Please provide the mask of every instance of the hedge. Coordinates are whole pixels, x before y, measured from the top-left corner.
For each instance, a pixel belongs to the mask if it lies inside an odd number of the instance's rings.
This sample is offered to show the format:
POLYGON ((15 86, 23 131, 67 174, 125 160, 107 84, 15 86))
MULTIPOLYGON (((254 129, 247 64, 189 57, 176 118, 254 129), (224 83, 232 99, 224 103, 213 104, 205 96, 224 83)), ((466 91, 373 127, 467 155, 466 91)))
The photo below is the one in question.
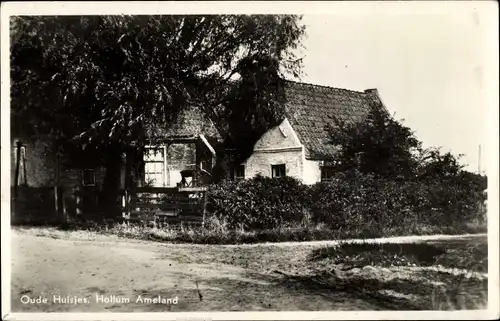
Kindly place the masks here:
POLYGON ((238 181, 225 180, 218 184, 212 185, 208 193, 207 211, 221 220, 225 221, 230 228, 268 229, 289 224, 299 223, 304 217, 309 207, 308 200, 309 188, 295 179, 288 177, 277 179, 259 176, 251 179, 238 181))
POLYGON ((342 229, 355 230, 366 235, 379 233, 385 229, 408 229, 417 225, 440 226, 456 226, 484 218, 481 205, 486 200, 485 185, 480 184, 466 176, 462 176, 435 180, 418 180, 402 181, 382 179, 363 174, 337 174, 332 182, 306 185, 291 177, 277 178, 258 177, 239 181, 226 180, 211 186, 208 195, 207 211, 209 215, 225 222, 229 228, 258 229, 272 229, 290 226, 302 226, 309 223, 322 224, 332 229, 342 229))

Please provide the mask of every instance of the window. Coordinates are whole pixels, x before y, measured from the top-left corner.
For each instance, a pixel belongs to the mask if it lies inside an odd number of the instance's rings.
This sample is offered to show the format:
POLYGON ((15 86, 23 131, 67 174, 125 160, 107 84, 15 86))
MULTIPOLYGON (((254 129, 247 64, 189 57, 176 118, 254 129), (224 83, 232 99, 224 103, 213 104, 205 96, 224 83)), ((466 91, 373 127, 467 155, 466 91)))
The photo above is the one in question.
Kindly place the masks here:
POLYGON ((145 171, 145 183, 151 185, 155 187, 160 187, 165 186, 165 172, 164 168, 165 164, 164 159, 164 148, 146 148, 144 153, 145 171))
POLYGON ((95 186, 95 171, 92 169, 84 169, 82 172, 82 185, 85 186, 95 186))
POLYGON ((272 176, 273 178, 278 177, 282 177, 286 176, 286 169, 285 164, 280 164, 278 165, 272 165, 272 176))
POLYGON ((333 167, 326 166, 321 168, 321 181, 324 182, 328 182, 332 181, 333 177, 334 171, 333 167))
POLYGON ((209 160, 205 160, 201 161, 201 169, 207 171, 207 172, 211 172, 212 168, 212 161, 210 158, 209 160))
POLYGON ((233 170, 232 174, 232 178, 235 179, 244 179, 245 177, 245 166, 243 165, 237 165, 233 170))

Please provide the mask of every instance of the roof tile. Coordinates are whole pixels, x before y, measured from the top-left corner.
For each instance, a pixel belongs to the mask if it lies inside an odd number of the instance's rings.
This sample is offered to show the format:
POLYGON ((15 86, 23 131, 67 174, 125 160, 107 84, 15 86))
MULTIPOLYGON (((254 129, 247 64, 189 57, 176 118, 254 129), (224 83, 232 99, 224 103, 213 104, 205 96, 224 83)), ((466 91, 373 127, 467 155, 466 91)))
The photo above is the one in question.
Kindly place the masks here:
POLYGON ((313 160, 324 160, 332 157, 339 148, 329 143, 328 125, 333 125, 336 117, 342 120, 351 121, 360 121, 370 111, 370 102, 377 98, 368 92, 361 92, 344 89, 287 81, 285 85, 286 104, 288 109, 289 119, 299 138, 306 150, 306 158, 313 160))

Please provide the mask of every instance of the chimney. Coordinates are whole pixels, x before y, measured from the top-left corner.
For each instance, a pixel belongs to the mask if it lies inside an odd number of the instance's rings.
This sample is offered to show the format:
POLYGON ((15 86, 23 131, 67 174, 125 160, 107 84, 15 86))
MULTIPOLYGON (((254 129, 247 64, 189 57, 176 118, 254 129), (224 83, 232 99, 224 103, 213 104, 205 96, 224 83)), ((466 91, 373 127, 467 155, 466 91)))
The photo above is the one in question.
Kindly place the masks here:
POLYGON ((367 94, 371 94, 379 96, 378 95, 378 89, 374 88, 372 89, 366 89, 364 92, 367 94))
POLYGON ((381 98, 379 94, 378 89, 374 88, 370 89, 368 89, 364 90, 364 92, 371 101, 381 105, 385 111, 389 112, 387 108, 381 98))

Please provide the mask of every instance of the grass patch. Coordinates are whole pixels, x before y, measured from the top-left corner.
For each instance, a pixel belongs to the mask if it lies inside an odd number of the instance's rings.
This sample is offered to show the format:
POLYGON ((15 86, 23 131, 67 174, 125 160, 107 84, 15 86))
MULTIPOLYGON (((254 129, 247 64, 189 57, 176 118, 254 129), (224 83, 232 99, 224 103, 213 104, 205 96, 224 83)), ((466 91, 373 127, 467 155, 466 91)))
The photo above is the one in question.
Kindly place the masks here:
POLYGON ((436 242, 428 243, 434 246, 442 248, 446 250, 445 254, 436 257, 435 264, 445 266, 453 267, 486 273, 488 270, 488 245, 486 240, 458 240, 443 242, 436 242))
MULTIPOLYGON (((297 223, 282 223, 277 228, 265 229, 247 229, 230 227, 227 221, 214 217, 209 217, 205 223, 205 226, 173 225, 156 226, 145 223, 130 224, 125 222, 119 223, 111 221, 75 221, 51 227, 66 231, 87 231, 134 239, 176 243, 207 244, 244 244, 274 242, 312 241, 329 240, 360 239, 395 236, 446 234, 452 235, 456 234, 485 232, 486 228, 480 230, 480 225, 464 225, 452 227, 447 226, 443 228, 426 225, 414 225, 410 227, 384 228, 373 228, 370 224, 356 228, 347 226, 335 229, 329 227, 324 224, 313 224, 309 218, 297 223)), ((385 253, 398 254, 401 249, 387 249, 385 253)))
POLYGON ((210 228, 183 226, 148 227, 119 224, 107 229, 99 229, 98 232, 102 232, 128 238, 178 243, 207 244, 247 244, 271 242, 317 241, 324 240, 338 240, 354 238, 370 238, 387 236, 423 235, 430 234, 411 233, 413 234, 399 233, 380 234, 370 233, 360 233, 345 231, 333 230, 320 225, 312 227, 286 227, 273 229, 259 230, 229 229, 225 230, 210 228))
POLYGON ((483 240, 472 244, 470 240, 465 241, 457 241, 414 243, 387 243, 383 244, 375 243, 343 243, 337 246, 331 246, 313 250, 309 258, 310 262, 314 262, 323 261, 323 265, 327 264, 336 265, 343 265, 351 268, 367 266, 381 266, 385 267, 394 266, 440 266, 452 268, 465 269, 480 272, 487 272, 488 258, 487 243, 483 240))
POLYGON ((407 231, 392 229, 386 229, 382 231, 378 231, 367 228, 361 230, 339 229, 331 229, 322 224, 309 224, 285 225, 272 229, 250 230, 229 228, 225 223, 218 220, 213 219, 208 221, 204 227, 184 225, 153 227, 142 225, 115 224, 109 227, 99 227, 93 230, 130 238, 166 242, 204 244, 244 244, 274 242, 311 241, 330 240, 336 240, 360 238, 360 239, 393 236, 442 234, 460 234, 461 230, 457 229, 446 231, 432 230, 425 228, 418 230, 407 231))
POLYGON ((130 238, 157 241, 179 243, 206 244, 242 244, 271 242, 302 241, 334 239, 339 235, 333 231, 320 226, 312 228, 282 228, 267 230, 249 231, 241 229, 226 229, 183 226, 167 226, 161 228, 129 225, 125 224, 119 224, 107 229, 101 229, 99 232, 130 238))
POLYGON ((487 240, 483 238, 411 243, 344 243, 334 246, 313 249, 307 258, 309 273, 298 277, 305 286, 320 286, 374 299, 379 302, 385 302, 387 309, 434 310, 484 309, 487 305, 488 280, 484 275, 470 272, 487 272, 487 240))
POLYGON ((385 244, 363 243, 355 243, 351 244, 343 243, 338 246, 317 249, 312 252, 311 261, 323 260, 327 259, 333 264, 339 264, 349 262, 349 265, 355 267, 362 267, 367 265, 380 266, 380 265, 387 266, 430 265, 434 264, 437 257, 446 253, 446 251, 436 246, 424 243, 389 243, 385 244))

